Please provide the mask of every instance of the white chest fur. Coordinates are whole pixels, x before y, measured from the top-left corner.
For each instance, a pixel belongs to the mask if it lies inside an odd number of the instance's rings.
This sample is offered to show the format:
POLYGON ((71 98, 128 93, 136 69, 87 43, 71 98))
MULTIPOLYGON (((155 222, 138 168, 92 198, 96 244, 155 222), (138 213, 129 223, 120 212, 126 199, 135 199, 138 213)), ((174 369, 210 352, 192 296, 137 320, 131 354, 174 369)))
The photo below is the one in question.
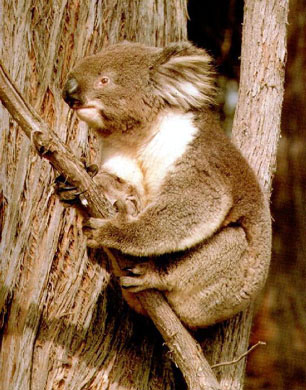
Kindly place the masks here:
POLYGON ((152 130, 152 137, 132 153, 118 148, 103 151, 104 155, 103 168, 111 172, 135 185, 142 194, 150 198, 158 193, 159 188, 168 172, 171 170, 175 163, 184 153, 187 147, 193 139, 198 130, 193 123, 193 114, 168 113, 163 115, 152 130))

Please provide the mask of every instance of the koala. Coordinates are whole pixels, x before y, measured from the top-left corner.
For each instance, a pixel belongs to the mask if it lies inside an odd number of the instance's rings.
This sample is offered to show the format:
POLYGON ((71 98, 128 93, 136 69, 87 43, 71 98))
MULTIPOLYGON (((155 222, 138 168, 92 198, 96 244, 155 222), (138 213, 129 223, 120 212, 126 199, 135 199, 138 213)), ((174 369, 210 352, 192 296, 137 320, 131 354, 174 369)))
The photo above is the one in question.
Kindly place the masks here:
POLYGON ((271 242, 271 230, 269 206, 253 172, 243 157, 222 130, 213 108, 216 91, 210 56, 202 49, 197 48, 188 42, 174 43, 164 48, 148 47, 137 43, 123 42, 106 48, 99 53, 82 59, 69 74, 63 90, 63 98, 81 120, 85 121, 96 133, 102 145, 100 172, 95 180, 102 175, 101 188, 105 174, 118 178, 128 191, 120 197, 118 211, 114 217, 108 219, 90 218, 85 222, 84 229, 88 246, 94 248, 113 248, 119 256, 127 259, 128 265, 117 272, 128 303, 137 311, 142 312, 136 293, 148 289, 161 290, 172 308, 186 326, 192 329, 205 327, 227 319, 247 307, 256 297, 264 284, 268 271, 271 242), (129 201, 134 204, 133 212, 129 212, 129 201))

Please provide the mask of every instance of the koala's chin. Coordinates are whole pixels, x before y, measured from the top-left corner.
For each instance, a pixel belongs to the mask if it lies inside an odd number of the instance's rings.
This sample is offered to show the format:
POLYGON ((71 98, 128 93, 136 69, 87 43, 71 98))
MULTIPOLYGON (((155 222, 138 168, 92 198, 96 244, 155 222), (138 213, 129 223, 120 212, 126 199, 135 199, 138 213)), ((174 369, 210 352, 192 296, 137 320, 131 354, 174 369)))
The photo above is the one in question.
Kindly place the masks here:
POLYGON ((94 103, 90 103, 76 109, 76 113, 79 119, 80 119, 84 121, 91 127, 99 129, 103 129, 104 127, 104 123, 101 115, 101 111, 102 107, 97 107, 94 103))

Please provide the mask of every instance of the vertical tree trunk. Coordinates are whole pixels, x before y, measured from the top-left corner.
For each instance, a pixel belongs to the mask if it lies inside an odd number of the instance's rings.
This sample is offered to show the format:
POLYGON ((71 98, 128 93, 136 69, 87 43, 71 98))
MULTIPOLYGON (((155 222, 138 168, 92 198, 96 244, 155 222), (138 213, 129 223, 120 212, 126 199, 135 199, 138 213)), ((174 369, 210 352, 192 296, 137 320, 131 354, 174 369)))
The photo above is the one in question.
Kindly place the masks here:
MULTIPOLYGON (((232 134, 234 143, 238 146, 256 173, 262 186, 268 197, 270 197, 271 181, 275 169, 277 145, 280 133, 280 121, 283 96, 284 71, 286 56, 286 28, 288 9, 288 0, 245 0, 243 28, 243 37, 241 59, 241 73, 239 91, 239 99, 235 115, 232 134)), ((250 330, 252 322, 253 308, 249 309, 210 331, 210 337, 204 343, 204 349, 210 350, 211 361, 231 361, 247 350, 250 330)), ((244 381, 245 359, 235 365, 222 367, 217 372, 223 390, 242 390, 244 381)))
POLYGON ((260 333, 266 335, 268 344, 266 350, 259 350, 251 357, 249 367, 249 389, 265 388, 271 390, 301 389, 305 386, 306 380, 305 354, 306 342, 305 300, 301 299, 305 294, 306 260, 306 247, 305 243, 306 231, 306 115, 305 105, 306 87, 306 3, 298 0, 290 0, 290 6, 288 32, 288 60, 286 68, 286 80, 283 111, 282 116, 282 132, 277 159, 278 167, 273 184, 272 211, 274 219, 274 249, 271 266, 271 271, 265 294, 263 307, 256 317, 256 327, 253 337, 260 337, 260 333), (255 378, 254 373, 258 370, 262 373, 261 378, 255 378))
MULTIPOLYGON (((122 301, 119 291, 111 280, 103 252, 97 251, 88 256, 80 228, 81 216, 71 209, 64 209, 53 193, 52 184, 55 175, 48 163, 40 159, 31 148, 31 143, 16 126, 1 106, 1 185, 0 190, 1 206, 0 219, 2 228, 0 258, 1 292, 0 299, 1 317, 0 388, 13 390, 58 389, 173 389, 171 365, 160 337, 148 319, 140 318, 131 312, 122 301)), ((89 155, 87 126, 77 124, 62 101, 60 91, 64 78, 77 59, 99 50, 106 43, 113 43, 124 38, 161 46, 170 41, 186 39, 186 6, 184 0, 177 0, 168 5, 160 1, 139 2, 114 0, 91 2, 68 1, 46 2, 16 0, 12 1, 0 0, 1 58, 26 98, 79 157, 89 155)))
MULTIPOLYGON (((249 162, 256 173, 262 186, 268 197, 270 197, 271 181, 275 170, 277 146, 280 134, 280 124, 284 87, 284 73, 286 58, 286 29, 289 0, 268 0, 264 1, 246 0, 244 11, 243 36, 241 59, 241 73, 239 91, 239 101, 236 110, 233 128, 233 139, 249 162)), ((250 330, 252 319, 253 307, 249 311, 243 314, 239 323, 236 327, 235 338, 240 334, 250 330)), ((242 388, 242 384, 238 385, 236 376, 236 384, 225 388, 238 389, 242 388)))

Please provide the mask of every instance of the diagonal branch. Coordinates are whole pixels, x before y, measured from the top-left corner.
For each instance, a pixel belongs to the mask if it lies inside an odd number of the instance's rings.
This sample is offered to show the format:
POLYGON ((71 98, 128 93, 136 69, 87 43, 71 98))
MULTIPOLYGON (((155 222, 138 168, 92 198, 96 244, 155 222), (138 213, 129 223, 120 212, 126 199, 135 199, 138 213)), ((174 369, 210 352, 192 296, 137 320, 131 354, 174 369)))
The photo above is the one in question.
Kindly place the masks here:
MULTIPOLYGON (((113 215, 115 211, 88 174, 81 163, 58 137, 25 101, 0 62, 0 100, 33 143, 39 155, 49 160, 53 167, 67 178, 69 182, 76 186, 84 193, 88 204, 87 209, 90 216, 105 218, 113 215)), ((200 347, 185 328, 172 310, 162 294, 156 290, 149 290, 138 294, 141 303, 162 335, 173 357, 174 361, 181 370, 190 390, 219 390, 219 385, 208 362, 205 358, 200 347)), ((116 261, 111 254, 110 261, 116 261)))

